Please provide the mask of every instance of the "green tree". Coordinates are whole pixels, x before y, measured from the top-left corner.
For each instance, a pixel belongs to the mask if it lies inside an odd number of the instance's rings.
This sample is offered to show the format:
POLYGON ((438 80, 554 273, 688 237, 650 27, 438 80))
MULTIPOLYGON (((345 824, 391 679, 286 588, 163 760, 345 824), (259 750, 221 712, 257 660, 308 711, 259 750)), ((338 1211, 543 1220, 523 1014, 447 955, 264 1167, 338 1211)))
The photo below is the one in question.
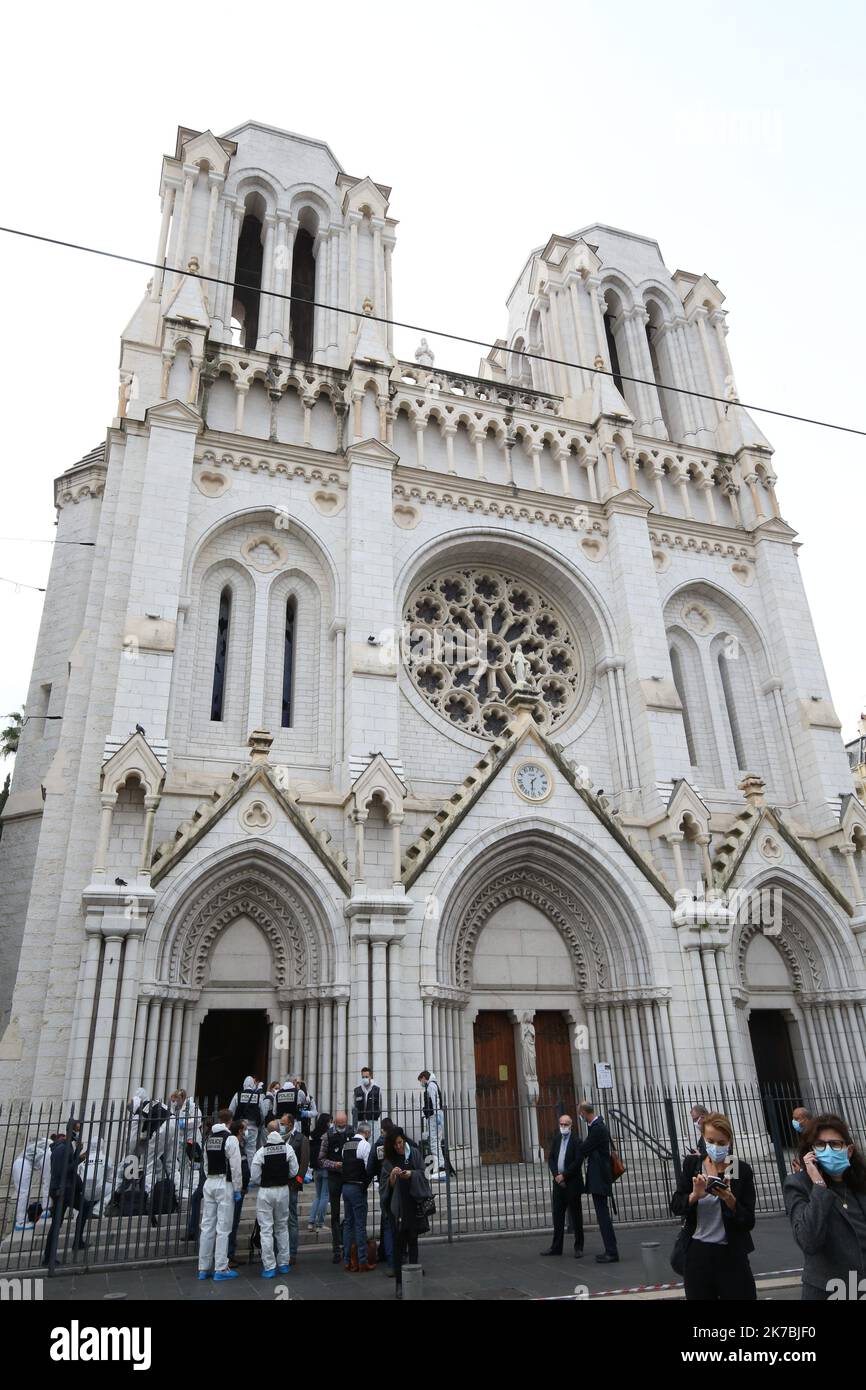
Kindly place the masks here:
POLYGON ((20 710, 12 712, 5 717, 11 721, 0 733, 0 760, 4 760, 17 752, 23 723, 24 708, 23 705, 20 710))

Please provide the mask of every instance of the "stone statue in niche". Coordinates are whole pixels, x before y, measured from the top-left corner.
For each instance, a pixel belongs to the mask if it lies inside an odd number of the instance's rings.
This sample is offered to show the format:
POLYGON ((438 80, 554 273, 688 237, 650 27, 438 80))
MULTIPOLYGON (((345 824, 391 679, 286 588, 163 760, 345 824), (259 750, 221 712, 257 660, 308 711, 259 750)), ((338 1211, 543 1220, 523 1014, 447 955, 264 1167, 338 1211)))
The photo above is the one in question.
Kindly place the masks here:
POLYGON ((531 669, 530 664, 523 651, 522 647, 518 646, 515 650, 512 659, 512 664, 518 686, 523 687, 530 685, 531 669))
POLYGON ((422 337, 419 347, 415 350, 415 360, 423 367, 432 368, 434 364, 434 355, 429 346, 426 338, 422 337))
POLYGON ((535 1081, 537 1078, 536 1063, 535 1027, 530 1017, 525 1017, 521 1023, 522 1062, 524 1076, 527 1081, 535 1081))

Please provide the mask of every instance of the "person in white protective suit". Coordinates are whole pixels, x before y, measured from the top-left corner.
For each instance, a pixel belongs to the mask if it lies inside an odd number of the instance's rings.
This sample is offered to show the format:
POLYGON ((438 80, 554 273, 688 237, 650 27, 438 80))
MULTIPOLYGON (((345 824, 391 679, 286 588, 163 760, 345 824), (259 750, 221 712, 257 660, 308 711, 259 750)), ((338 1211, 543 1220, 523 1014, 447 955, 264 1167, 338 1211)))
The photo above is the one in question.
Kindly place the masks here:
POLYGON ((229 1130, 232 1117, 230 1110, 221 1110, 204 1144, 204 1167, 206 1175, 202 1191, 201 1220, 198 1262, 198 1280, 208 1279, 212 1269, 214 1282, 237 1278, 237 1271, 228 1268, 228 1241, 232 1230, 235 1202, 242 1201, 242 1172, 240 1147, 237 1139, 229 1130))
POLYGON ((254 1076, 246 1076, 240 1090, 232 1097, 228 1108, 235 1121, 246 1120, 245 1147, 245 1156, 250 1167, 259 1145, 259 1131, 267 1119, 270 1106, 263 1089, 254 1076))
POLYGON ((195 1145, 200 1146, 202 1137, 201 1112, 194 1099, 182 1089, 172 1093, 169 1101, 171 1113, 169 1124, 169 1138, 165 1148, 168 1153, 175 1156, 175 1184, 179 1198, 182 1188, 188 1192, 195 1187, 197 1181, 198 1165, 195 1160, 195 1145))
POLYGON ((165 1109, 159 1102, 150 1098, 146 1089, 140 1087, 134 1091, 128 1107, 131 1113, 130 1153, 122 1164, 118 1178, 120 1182, 144 1173, 145 1192, 149 1195, 154 1185, 166 1175, 163 1155, 168 1137, 166 1118, 159 1122, 159 1116, 165 1109))
POLYGON ((290 1268, 289 1206, 290 1200, 290 1184, 299 1172, 297 1157, 292 1146, 281 1133, 279 1123, 275 1121, 269 1125, 265 1144, 255 1153, 251 1167, 251 1186, 259 1185, 256 1201, 256 1213, 261 1235, 262 1277, 272 1279, 277 1273, 286 1274, 290 1268))
POLYGON ((27 1208, 37 1200, 43 1206, 42 1219, 47 1216, 49 1203, 50 1161, 50 1138, 46 1136, 36 1138, 26 1145, 25 1149, 15 1160, 12 1167, 12 1185, 16 1192, 15 1230, 32 1229, 36 1223, 27 1220, 27 1208))
POLYGON ((110 1160, 108 1148, 104 1140, 90 1136, 86 1158, 78 1167, 78 1175, 82 1182, 84 1196, 91 1204, 91 1214, 99 1215, 111 1199, 114 1187, 114 1167, 110 1160))

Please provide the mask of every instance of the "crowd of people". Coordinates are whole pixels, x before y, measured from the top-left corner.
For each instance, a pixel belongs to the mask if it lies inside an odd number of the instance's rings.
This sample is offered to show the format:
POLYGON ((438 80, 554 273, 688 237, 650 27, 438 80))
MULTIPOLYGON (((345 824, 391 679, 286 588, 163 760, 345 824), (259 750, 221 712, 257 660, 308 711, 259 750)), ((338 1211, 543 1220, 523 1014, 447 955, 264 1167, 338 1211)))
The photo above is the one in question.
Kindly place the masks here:
MULTIPOLYGON (((419 1141, 384 1114, 382 1092, 366 1066, 352 1095, 352 1109, 320 1114, 303 1078, 295 1075, 266 1087, 255 1075, 247 1075, 226 1108, 208 1117, 182 1089, 172 1093, 165 1104, 138 1088, 129 1101, 125 1133, 117 1139, 114 1161, 96 1127, 84 1149, 80 1119, 70 1119, 64 1132, 29 1140, 11 1171, 17 1231, 45 1224, 42 1263, 56 1265, 61 1231, 69 1213, 72 1249, 84 1250, 88 1220, 106 1209, 147 1216, 154 1225, 186 1196, 184 1238, 198 1244, 198 1278, 220 1281, 237 1278, 237 1238, 246 1194, 255 1200, 254 1240, 260 1247, 263 1279, 288 1273, 298 1257, 300 1196, 306 1182, 312 1185, 308 1230, 322 1232, 330 1211, 332 1259, 350 1273, 368 1273, 381 1265, 402 1297, 403 1267, 418 1264, 418 1243, 436 1206, 432 1184, 443 1179, 451 1162, 443 1140, 443 1094, 434 1074, 420 1072, 419 1141), (368 1238, 369 1202, 374 1189, 379 1218, 377 1238, 368 1238)), ((725 1114, 696 1103, 690 1112, 698 1137, 682 1162, 669 1209, 682 1223, 670 1262, 683 1278, 687 1301, 753 1300, 758 1297, 751 1265, 756 1207, 755 1173, 736 1144, 733 1124, 725 1114)), ((795 1150, 783 1188, 785 1208, 804 1260, 802 1297, 807 1300, 846 1297, 866 1279, 866 1163, 844 1118, 831 1112, 814 1115, 800 1105, 790 1114, 795 1150)), ((545 1154, 551 1181, 553 1239, 542 1255, 562 1256, 566 1230, 572 1234, 576 1259, 584 1255, 583 1195, 591 1196, 604 1249, 594 1257, 600 1264, 618 1262, 619 1252, 610 1207, 622 1166, 603 1118, 587 1100, 575 1112, 585 1127, 579 1135, 572 1117, 563 1113, 545 1154)))
POLYGON ((154 1226, 162 1216, 178 1210, 178 1194, 188 1195, 185 1239, 198 1242, 198 1278, 236 1279, 237 1238, 246 1194, 255 1194, 254 1240, 261 1250, 263 1278, 288 1272, 298 1257, 300 1196, 306 1182, 315 1186, 308 1228, 317 1233, 324 1225, 329 1206, 333 1257, 351 1273, 371 1271, 380 1259, 401 1297, 403 1264, 417 1261, 417 1240, 434 1205, 430 1183, 445 1177, 440 1090, 436 1077, 425 1069, 418 1077, 421 1092, 418 1119, 424 1149, 382 1112, 382 1093, 366 1066, 352 1095, 352 1112, 320 1113, 304 1079, 294 1075, 266 1086, 255 1075, 247 1075, 226 1108, 208 1117, 184 1090, 173 1091, 165 1104, 139 1087, 129 1100, 126 1130, 113 1145, 122 1156, 112 1163, 104 1140, 94 1133, 84 1149, 80 1120, 70 1119, 65 1132, 31 1140, 12 1166, 18 1231, 48 1222, 41 1262, 53 1266, 59 1262, 59 1239, 67 1213, 76 1212, 71 1249, 85 1250, 87 1221, 107 1207, 127 1215, 147 1215, 154 1226), (378 1185, 380 1218, 379 1241, 367 1242, 368 1188, 378 1185))

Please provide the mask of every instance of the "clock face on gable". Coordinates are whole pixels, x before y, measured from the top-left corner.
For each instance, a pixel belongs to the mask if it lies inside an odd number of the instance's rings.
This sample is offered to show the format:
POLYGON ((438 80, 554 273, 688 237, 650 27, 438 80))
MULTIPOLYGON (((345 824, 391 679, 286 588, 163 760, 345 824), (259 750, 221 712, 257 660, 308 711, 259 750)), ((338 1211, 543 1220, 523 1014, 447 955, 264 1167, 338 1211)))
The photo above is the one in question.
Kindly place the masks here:
POLYGON ((552 780, 547 770, 539 761, 528 760, 521 763, 515 770, 513 777, 513 783, 519 795, 529 802, 541 802, 547 799, 552 791, 552 780))

